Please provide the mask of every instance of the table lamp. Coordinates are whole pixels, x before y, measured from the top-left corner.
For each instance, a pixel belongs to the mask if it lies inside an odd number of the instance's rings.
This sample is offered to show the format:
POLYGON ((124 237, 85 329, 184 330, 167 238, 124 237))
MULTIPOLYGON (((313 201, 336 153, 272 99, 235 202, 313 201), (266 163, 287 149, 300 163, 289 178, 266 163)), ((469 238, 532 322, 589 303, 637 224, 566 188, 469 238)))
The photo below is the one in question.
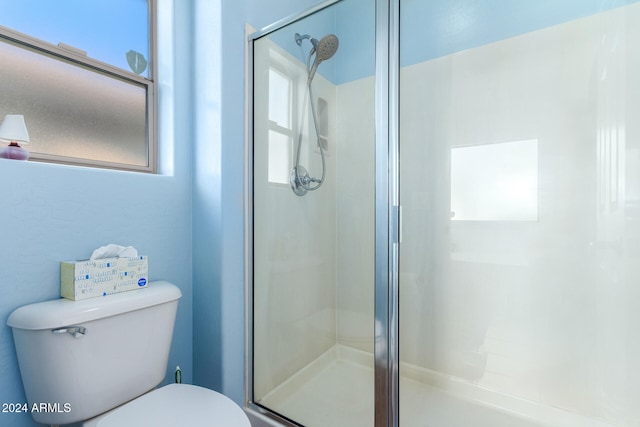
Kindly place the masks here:
POLYGON ((0 158, 20 160, 27 160, 29 157, 29 151, 19 145, 29 143, 29 135, 25 123, 23 115, 6 115, 0 126, 0 141, 9 142, 9 146, 0 149, 0 158))

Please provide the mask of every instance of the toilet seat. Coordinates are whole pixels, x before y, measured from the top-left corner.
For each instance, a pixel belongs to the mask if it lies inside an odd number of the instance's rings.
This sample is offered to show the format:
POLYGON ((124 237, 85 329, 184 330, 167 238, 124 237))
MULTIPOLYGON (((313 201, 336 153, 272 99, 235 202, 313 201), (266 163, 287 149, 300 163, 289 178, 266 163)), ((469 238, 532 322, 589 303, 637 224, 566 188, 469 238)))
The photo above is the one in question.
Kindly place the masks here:
POLYGON ((169 427, 183 426, 190 427, 251 427, 249 420, 242 409, 227 397, 212 390, 197 386, 184 384, 171 384, 152 391, 86 423, 85 426, 106 427, 138 427, 142 426, 169 427))

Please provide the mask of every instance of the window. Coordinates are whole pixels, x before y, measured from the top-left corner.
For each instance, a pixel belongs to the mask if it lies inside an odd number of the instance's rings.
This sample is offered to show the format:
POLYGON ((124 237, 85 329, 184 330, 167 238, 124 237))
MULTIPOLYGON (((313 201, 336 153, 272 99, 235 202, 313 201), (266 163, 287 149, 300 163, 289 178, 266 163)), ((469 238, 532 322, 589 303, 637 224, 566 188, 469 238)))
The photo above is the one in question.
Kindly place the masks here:
POLYGON ((293 81, 284 73, 271 66, 269 70, 269 102, 268 113, 269 117, 268 158, 268 181, 273 183, 288 184, 292 166, 291 155, 294 133, 292 127, 292 99, 293 81))
POLYGON ((42 0, 24 0, 4 5, 0 24, 0 120, 7 114, 24 114, 30 137, 29 151, 33 160, 75 164, 149 172, 155 172, 155 89, 153 75, 153 31, 155 0, 68 0, 53 2, 42 0))

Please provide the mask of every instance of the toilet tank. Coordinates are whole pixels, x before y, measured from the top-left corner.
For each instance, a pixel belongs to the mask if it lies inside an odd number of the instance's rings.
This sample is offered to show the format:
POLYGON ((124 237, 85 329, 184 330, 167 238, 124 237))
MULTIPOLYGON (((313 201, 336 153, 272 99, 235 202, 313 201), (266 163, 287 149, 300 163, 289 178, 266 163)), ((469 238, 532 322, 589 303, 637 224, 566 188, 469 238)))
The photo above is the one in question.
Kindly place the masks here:
POLYGON ((9 317, 7 323, 12 329, 24 388, 30 409, 34 404, 43 411, 31 411, 34 421, 46 424, 66 424, 89 419, 133 399, 157 386, 165 377, 180 290, 170 282, 151 282, 147 288, 79 301, 60 299, 33 304, 18 308, 9 317))

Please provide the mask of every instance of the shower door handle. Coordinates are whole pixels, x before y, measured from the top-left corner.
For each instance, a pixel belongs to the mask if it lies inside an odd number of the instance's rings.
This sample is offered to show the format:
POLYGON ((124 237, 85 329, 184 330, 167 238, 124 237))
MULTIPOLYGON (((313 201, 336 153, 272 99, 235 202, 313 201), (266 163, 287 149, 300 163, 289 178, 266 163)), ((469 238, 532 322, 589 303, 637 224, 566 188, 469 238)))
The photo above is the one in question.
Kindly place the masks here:
POLYGON ((392 242, 398 244, 402 242, 402 205, 394 205, 392 208, 392 216, 391 220, 392 224, 392 242))

